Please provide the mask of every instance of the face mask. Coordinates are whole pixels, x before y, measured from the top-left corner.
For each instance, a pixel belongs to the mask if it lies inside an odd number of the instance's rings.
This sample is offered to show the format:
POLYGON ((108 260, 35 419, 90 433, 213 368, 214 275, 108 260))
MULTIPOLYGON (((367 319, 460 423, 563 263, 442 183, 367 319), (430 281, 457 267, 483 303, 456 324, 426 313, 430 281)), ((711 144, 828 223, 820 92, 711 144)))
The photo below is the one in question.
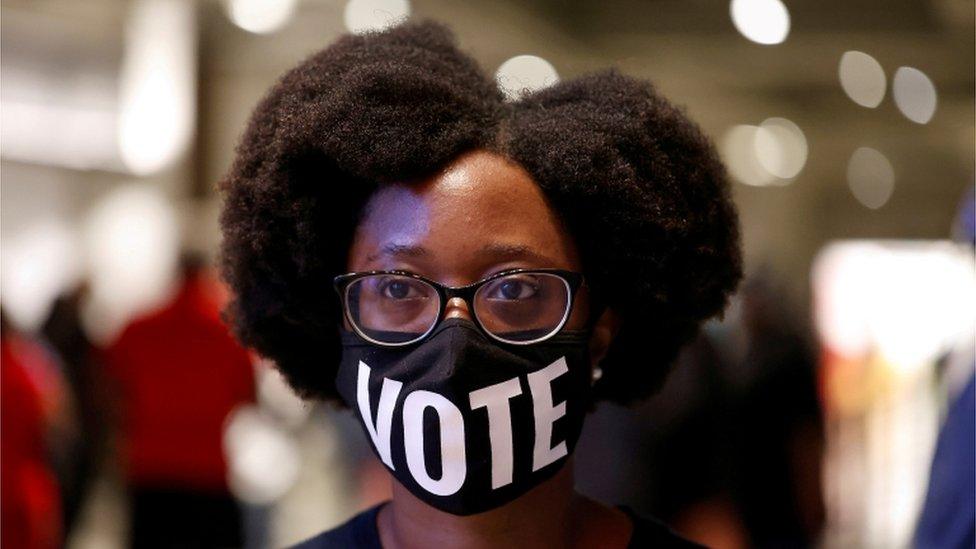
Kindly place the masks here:
POLYGON ((467 319, 447 318, 422 343, 401 347, 381 347, 367 342, 352 332, 343 332, 343 354, 336 381, 339 394, 359 417, 376 454, 397 480, 418 498, 435 508, 457 515, 469 515, 498 507, 518 497, 556 473, 576 446, 590 398, 589 332, 565 330, 540 343, 521 346, 494 342, 467 319))

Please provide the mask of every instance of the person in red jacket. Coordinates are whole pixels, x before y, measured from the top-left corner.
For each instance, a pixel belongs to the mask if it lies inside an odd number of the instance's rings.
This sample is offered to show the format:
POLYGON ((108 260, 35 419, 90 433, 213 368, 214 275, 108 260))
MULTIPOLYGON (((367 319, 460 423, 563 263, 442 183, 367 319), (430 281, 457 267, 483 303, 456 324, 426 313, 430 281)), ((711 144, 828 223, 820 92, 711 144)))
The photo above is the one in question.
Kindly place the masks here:
POLYGON ((184 279, 178 293, 168 305, 131 323, 106 352, 108 378, 113 382, 118 396, 119 456, 131 499, 131 540, 133 547, 225 547, 242 545, 241 512, 226 483, 226 463, 222 447, 223 427, 228 415, 237 405, 254 400, 254 381, 250 355, 234 341, 219 317, 218 289, 214 278, 205 272, 199 261, 188 259, 184 261, 184 279))
POLYGON ((48 353, 36 343, 23 336, 10 326, 0 313, 0 428, 2 447, 0 454, 0 545, 6 548, 42 549, 58 547, 61 542, 61 505, 59 488, 50 461, 48 430, 60 412, 57 408, 64 400, 60 397, 62 386, 57 367, 48 353))

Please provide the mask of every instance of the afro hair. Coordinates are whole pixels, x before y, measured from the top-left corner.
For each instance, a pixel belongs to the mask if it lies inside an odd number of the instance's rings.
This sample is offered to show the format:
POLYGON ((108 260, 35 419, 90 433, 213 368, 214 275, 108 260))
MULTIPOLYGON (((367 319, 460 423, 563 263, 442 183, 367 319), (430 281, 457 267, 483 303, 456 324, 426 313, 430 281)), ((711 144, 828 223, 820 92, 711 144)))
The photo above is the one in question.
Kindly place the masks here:
POLYGON ((585 275, 602 302, 619 314, 622 325, 600 366, 604 374, 596 386, 598 397, 624 403, 647 396, 658 388, 681 347, 697 334, 704 320, 721 313, 742 276, 738 220, 724 169, 710 141, 682 111, 660 96, 649 82, 629 77, 612 68, 569 79, 509 102, 473 59, 458 49, 451 31, 436 21, 406 22, 380 32, 343 36, 282 76, 256 107, 236 150, 236 159, 219 185, 223 193, 221 269, 234 297, 225 313, 238 339, 274 362, 297 392, 307 398, 338 400, 334 380, 340 357, 341 303, 332 288, 331 278, 346 271, 346 257, 363 205, 380 185, 432 174, 469 149, 489 149, 525 167, 564 221, 580 251, 585 275))

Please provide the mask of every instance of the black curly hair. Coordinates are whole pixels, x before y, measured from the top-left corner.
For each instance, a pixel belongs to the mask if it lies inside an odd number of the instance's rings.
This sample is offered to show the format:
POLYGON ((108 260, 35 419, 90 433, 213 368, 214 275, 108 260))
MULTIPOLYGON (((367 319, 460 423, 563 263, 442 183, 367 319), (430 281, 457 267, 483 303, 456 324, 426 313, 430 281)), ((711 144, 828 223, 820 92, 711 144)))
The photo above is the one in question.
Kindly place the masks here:
POLYGON ((658 388, 680 348, 697 334, 704 320, 721 313, 742 276, 738 220, 724 169, 711 143, 683 112, 658 94, 650 83, 624 75, 612 68, 592 73, 508 101, 472 58, 459 50, 450 30, 438 22, 405 22, 381 32, 344 36, 284 74, 257 105, 236 150, 236 159, 219 185, 223 192, 221 270, 235 297, 225 313, 239 340, 274 361, 300 395, 337 401, 334 379, 341 353, 338 332, 342 307, 331 286, 332 277, 345 271, 349 244, 367 198, 382 184, 430 175, 469 149, 491 150, 519 164, 534 178, 576 241, 590 285, 623 322, 602 363, 603 376, 596 386, 599 397, 625 403, 646 396, 658 388))

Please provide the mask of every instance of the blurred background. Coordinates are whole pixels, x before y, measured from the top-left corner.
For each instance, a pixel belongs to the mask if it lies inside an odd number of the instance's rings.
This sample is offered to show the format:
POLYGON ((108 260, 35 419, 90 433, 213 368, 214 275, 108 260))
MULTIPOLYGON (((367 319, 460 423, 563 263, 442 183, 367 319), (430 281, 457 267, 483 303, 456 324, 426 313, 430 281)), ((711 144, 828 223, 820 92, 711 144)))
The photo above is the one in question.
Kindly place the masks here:
POLYGON ((0 9, 0 302, 2 310, 2 544, 12 547, 143 547, 167 539, 179 546, 280 547, 334 526, 389 495, 388 481, 348 412, 298 400, 269 365, 235 345, 217 316, 225 294, 212 269, 218 239, 216 183, 228 166, 250 110, 281 73, 345 32, 361 32, 412 17, 433 17, 452 26, 461 44, 513 95, 609 65, 651 80, 714 138, 731 173, 743 231, 748 276, 723 320, 712 321, 685 353, 662 392, 634 410, 604 404, 591 416, 576 456, 580 491, 660 517, 685 535, 715 547, 972 547, 974 522, 974 340, 976 293, 974 258, 974 3, 969 0, 666 0, 457 2, 444 0, 3 0, 0 9))

